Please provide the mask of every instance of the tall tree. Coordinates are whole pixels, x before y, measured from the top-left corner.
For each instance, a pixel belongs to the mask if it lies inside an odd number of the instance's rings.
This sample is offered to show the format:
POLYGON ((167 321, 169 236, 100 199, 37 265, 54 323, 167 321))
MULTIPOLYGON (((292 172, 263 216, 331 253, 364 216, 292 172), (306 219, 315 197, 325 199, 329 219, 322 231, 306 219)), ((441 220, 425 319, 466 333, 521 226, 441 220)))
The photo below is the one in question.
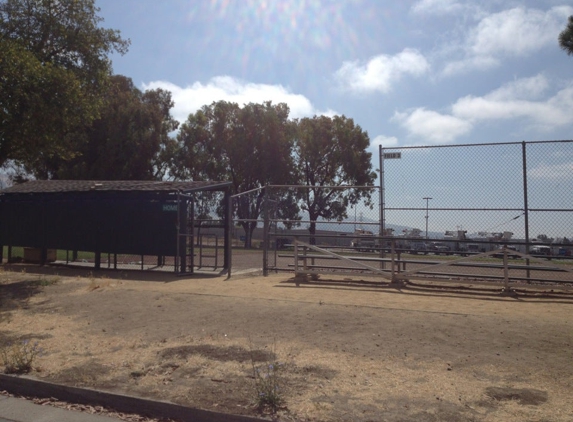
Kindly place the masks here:
POLYGON ((0 0, 0 98, 0 117, 2 125, 0 132, 0 165, 10 159, 19 161, 29 166, 39 157, 49 158, 59 156, 64 158, 73 156, 73 149, 69 148, 70 133, 85 125, 89 125, 98 116, 102 103, 100 94, 104 89, 111 74, 111 63, 107 56, 114 51, 124 54, 130 42, 121 38, 118 31, 98 27, 103 19, 97 16, 98 10, 93 0, 0 0))
POLYGON ((568 23, 565 29, 560 33, 559 38, 559 43, 562 49, 566 51, 568 55, 573 55, 573 16, 568 17, 568 23))
POLYGON ((30 163, 42 157, 59 155, 67 157, 72 149, 66 134, 78 127, 84 119, 81 112, 84 103, 80 81, 68 71, 50 63, 41 64, 34 55, 19 44, 8 40, 0 39, 0 166, 10 159, 30 163))
MULTIPOLYGON (((293 181, 292 147, 293 143, 293 123, 288 119, 289 107, 283 103, 273 105, 270 101, 263 104, 248 104, 241 108, 238 104, 224 101, 220 101, 204 107, 192 114, 182 126, 178 136, 179 150, 175 158, 173 167, 170 173, 177 178, 199 180, 231 180, 234 193, 248 192, 269 184, 285 184, 293 181)), ((237 199, 235 212, 246 234, 245 246, 250 247, 252 234, 257 225, 256 220, 263 210, 264 190, 259 190, 251 195, 245 194, 237 199)), ((292 213, 297 207, 284 207, 292 213)))
POLYGON ((308 213, 310 221, 309 230, 312 243, 316 232, 316 221, 319 217, 327 220, 347 218, 347 206, 357 203, 360 198, 370 199, 371 189, 335 189, 327 188, 347 185, 354 186, 372 186, 376 178, 376 173, 372 170, 371 153, 367 152, 370 137, 353 120, 342 116, 329 117, 323 116, 316 116, 312 118, 304 118, 298 121, 298 130, 294 149, 296 166, 301 184, 309 187, 301 192, 302 209, 308 213))
POLYGON ((175 140, 168 135, 178 127, 178 122, 171 116, 170 111, 174 104, 169 92, 159 89, 142 92, 134 86, 131 79, 120 75, 114 75, 106 91, 105 106, 100 116, 81 136, 86 139, 80 143, 75 157, 70 160, 53 160, 54 167, 51 171, 52 176, 56 178, 105 180, 145 180, 162 179, 167 169, 165 155, 174 148, 175 140))

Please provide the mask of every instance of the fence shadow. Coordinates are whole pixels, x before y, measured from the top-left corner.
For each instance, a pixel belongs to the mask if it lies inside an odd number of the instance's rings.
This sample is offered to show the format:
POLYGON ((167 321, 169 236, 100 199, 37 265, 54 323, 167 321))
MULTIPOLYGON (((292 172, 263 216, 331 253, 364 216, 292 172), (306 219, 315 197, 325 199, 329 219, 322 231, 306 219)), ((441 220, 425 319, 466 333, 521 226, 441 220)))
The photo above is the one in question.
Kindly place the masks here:
POLYGON ((150 270, 130 269, 105 269, 95 270, 91 267, 51 264, 43 266, 31 264, 16 263, 12 264, 3 263, 0 268, 7 272, 20 273, 49 276, 75 277, 101 279, 116 279, 138 281, 144 281, 166 283, 177 281, 183 277, 190 279, 218 278, 222 276, 221 271, 209 270, 197 271, 193 274, 178 274, 171 272, 150 270))
POLYGON ((287 280, 281 282, 275 287, 284 288, 294 288, 331 289, 345 291, 376 292, 390 294, 402 294, 415 296, 465 298, 496 301, 506 301, 510 298, 518 302, 539 303, 552 303, 573 304, 573 290, 562 289, 557 286, 549 286, 537 285, 525 287, 512 287, 509 292, 504 290, 503 284, 486 286, 480 285, 442 284, 433 284, 421 282, 409 282, 398 284, 393 284, 388 281, 376 281, 344 279, 340 280, 324 278, 302 282, 292 277, 287 280))

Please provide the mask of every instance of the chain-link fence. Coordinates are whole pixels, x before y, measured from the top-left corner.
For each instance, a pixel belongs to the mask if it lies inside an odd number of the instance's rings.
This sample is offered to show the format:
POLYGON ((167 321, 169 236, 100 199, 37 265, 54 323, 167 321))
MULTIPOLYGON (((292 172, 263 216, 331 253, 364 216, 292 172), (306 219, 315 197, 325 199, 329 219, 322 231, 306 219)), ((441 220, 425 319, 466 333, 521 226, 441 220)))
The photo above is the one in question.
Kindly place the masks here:
POLYGON ((343 260, 310 255, 313 267, 322 272, 344 270, 364 274, 363 262, 369 260, 381 268, 412 274, 461 279, 513 279, 519 281, 539 281, 572 282, 573 255, 573 141, 530 142, 389 148, 380 148, 380 186, 375 188, 351 187, 270 186, 233 197, 234 222, 232 271, 259 269, 266 273, 270 271, 293 271, 296 265, 293 252, 295 240, 322 247, 336 255, 344 255, 343 260), (439 270, 426 271, 426 267, 433 264, 439 265, 439 270), (359 263, 355 266, 346 260, 350 256, 359 263), (504 253, 510 262, 503 265, 504 253), (494 252, 504 248, 508 253, 494 252))
POLYGON ((390 157, 398 155, 399 159, 381 159, 383 192, 384 224, 399 231, 408 228, 417 228, 429 239, 443 239, 447 232, 456 233, 462 230, 467 238, 491 242, 493 247, 499 239, 520 245, 521 252, 527 252, 536 242, 552 247, 551 254, 569 256, 568 250, 573 249, 573 177, 573 141, 531 142, 430 147, 410 147, 382 149, 381 154, 390 157))
POLYGON ((293 271, 292 256, 288 253, 294 249, 294 240, 298 239, 334 250, 340 250, 351 248, 357 232, 366 243, 371 242, 373 248, 374 238, 378 238, 380 231, 380 200, 379 187, 334 186, 328 187, 286 186, 268 186, 233 196, 231 209, 234 210, 232 268, 233 273, 244 271, 293 271))

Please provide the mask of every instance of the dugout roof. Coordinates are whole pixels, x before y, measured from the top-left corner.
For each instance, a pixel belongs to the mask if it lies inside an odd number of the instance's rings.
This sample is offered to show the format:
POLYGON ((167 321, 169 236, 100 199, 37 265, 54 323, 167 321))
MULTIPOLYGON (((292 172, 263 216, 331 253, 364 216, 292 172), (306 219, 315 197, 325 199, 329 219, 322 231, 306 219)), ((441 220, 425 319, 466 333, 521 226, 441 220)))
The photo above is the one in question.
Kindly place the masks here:
POLYGON ((169 193, 203 191, 224 190, 230 185, 230 182, 190 181, 115 181, 117 180, 103 181, 69 180, 34 180, 18 184, 0 191, 0 195, 13 194, 34 194, 57 193, 104 192, 128 192, 135 193, 140 192, 169 193))

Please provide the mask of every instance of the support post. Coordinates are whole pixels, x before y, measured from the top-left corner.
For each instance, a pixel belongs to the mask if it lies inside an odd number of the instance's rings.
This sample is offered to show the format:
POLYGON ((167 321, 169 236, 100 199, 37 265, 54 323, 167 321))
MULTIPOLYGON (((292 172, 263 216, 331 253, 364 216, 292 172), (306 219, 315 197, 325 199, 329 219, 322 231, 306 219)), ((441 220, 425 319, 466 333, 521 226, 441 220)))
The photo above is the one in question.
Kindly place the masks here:
POLYGON ((264 189, 264 214, 263 237, 263 276, 268 276, 268 260, 269 238, 269 212, 268 183, 264 189))
POLYGON ((95 270, 100 270, 101 268, 101 252, 97 251, 96 253, 95 251, 95 261, 94 266, 95 270))
MULTIPOLYGON (((523 177, 524 206, 524 222, 525 246, 526 250, 525 252, 528 256, 530 247, 529 229, 528 210, 528 196, 527 173, 527 166, 526 145, 525 141, 522 141, 522 155, 523 177)), ((529 258, 526 258, 526 268, 527 266, 526 275, 529 282, 530 279, 530 262, 529 258)))
POLYGON ((231 278, 232 266, 232 252, 231 227, 234 226, 232 218, 232 198, 229 190, 226 190, 225 193, 226 218, 225 229, 225 260, 224 265, 227 269, 227 278, 231 278))
MULTIPOLYGON (((380 175, 380 193, 379 191, 380 199, 380 233, 379 235, 383 237, 386 235, 385 218, 385 196, 384 173, 384 154, 383 150, 382 145, 379 145, 379 153, 380 175)), ((381 259, 385 257, 384 247, 382 238, 379 242, 381 247, 380 255, 381 259)), ((380 268, 383 269, 385 268, 385 262, 381 260, 380 264, 380 268)))
POLYGON ((223 268, 227 270, 230 277, 231 255, 231 204, 231 200, 228 187, 224 193, 224 197, 223 201, 225 210, 223 218, 224 218, 224 259, 223 268))

